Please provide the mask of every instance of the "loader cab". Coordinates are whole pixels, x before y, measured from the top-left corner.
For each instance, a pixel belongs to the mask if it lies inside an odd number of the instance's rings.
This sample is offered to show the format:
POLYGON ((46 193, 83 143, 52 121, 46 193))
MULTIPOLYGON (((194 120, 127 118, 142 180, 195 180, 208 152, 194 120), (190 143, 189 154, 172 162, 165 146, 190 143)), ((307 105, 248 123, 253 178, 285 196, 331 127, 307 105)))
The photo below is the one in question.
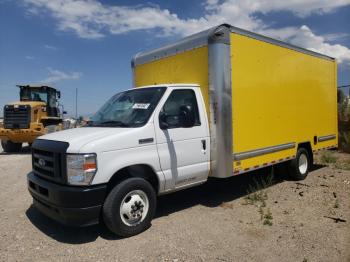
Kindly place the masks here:
POLYGON ((46 105, 44 110, 47 112, 47 116, 50 117, 59 117, 60 115, 59 109, 58 106, 58 100, 60 97, 60 91, 59 91, 52 87, 46 86, 32 86, 28 85, 24 86, 23 85, 19 85, 20 91, 20 101, 27 101, 42 102, 46 105))

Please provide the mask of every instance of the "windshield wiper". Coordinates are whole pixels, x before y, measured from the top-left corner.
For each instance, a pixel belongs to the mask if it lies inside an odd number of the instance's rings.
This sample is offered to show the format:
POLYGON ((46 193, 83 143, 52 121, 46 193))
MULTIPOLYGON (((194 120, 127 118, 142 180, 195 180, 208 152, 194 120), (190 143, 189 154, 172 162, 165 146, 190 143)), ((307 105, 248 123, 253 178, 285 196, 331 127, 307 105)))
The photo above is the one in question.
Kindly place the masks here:
POLYGON ((129 127, 129 124, 127 124, 121 121, 111 120, 107 121, 101 122, 96 124, 99 125, 103 125, 103 126, 107 125, 123 127, 129 127))

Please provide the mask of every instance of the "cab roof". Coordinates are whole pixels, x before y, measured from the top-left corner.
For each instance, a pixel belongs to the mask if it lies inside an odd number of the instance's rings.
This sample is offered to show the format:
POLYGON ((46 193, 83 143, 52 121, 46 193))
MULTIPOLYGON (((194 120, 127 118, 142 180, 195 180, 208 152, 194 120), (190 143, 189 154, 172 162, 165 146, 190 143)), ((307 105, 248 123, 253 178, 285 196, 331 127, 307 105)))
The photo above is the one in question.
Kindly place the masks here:
POLYGON ((59 92, 59 90, 55 87, 53 85, 47 84, 36 84, 30 83, 32 84, 20 84, 16 85, 17 87, 22 88, 31 88, 35 89, 38 88, 47 89, 51 89, 56 91, 59 92))
POLYGON ((183 83, 169 84, 166 83, 162 84, 157 84, 153 85, 139 86, 134 88, 143 88, 160 87, 199 87, 199 85, 194 83, 183 83))

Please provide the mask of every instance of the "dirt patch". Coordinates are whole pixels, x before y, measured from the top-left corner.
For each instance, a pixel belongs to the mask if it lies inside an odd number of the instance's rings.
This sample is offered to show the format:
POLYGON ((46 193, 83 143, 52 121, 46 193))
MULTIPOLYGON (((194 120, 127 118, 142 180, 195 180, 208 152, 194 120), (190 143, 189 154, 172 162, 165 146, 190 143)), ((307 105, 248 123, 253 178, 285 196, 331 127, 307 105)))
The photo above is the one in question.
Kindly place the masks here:
MULTIPOLYGON (((2 202, 0 210, 0 261, 31 261, 35 260, 76 261, 262 261, 350 261, 350 171, 341 169, 332 162, 329 167, 320 164, 318 160, 319 155, 315 157, 318 164, 305 180, 300 182, 288 181, 283 172, 275 173, 273 180, 264 187, 256 187, 256 181, 267 181, 272 170, 268 169, 227 179, 212 179, 202 186, 160 197, 158 203, 157 214, 149 230, 132 238, 120 239, 112 235, 102 226, 94 226, 86 228, 72 228, 63 226, 43 216, 31 206, 32 200, 26 188, 26 174, 32 169, 29 151, 22 154, 0 154, 0 172, 1 176, 0 195, 2 202), (264 222, 266 219, 272 223, 264 222)), ((350 161, 349 155, 335 153, 337 163, 350 161)))

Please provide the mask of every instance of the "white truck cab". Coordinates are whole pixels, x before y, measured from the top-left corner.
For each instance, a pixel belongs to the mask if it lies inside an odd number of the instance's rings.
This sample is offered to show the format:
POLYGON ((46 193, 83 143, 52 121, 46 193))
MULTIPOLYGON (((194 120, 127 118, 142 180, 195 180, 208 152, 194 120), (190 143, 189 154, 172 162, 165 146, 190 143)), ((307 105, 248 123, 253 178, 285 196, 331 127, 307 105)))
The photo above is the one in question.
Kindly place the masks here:
POLYGON ((33 143, 33 172, 28 175, 29 188, 36 206, 47 215, 66 224, 77 225, 88 225, 97 223, 102 209, 105 214, 104 218, 107 225, 113 232, 125 236, 139 233, 147 227, 154 213, 156 195, 166 193, 183 188, 200 184, 206 181, 209 173, 210 147, 209 126, 203 99, 199 86, 192 84, 167 84, 142 87, 121 92, 111 98, 92 118, 88 126, 45 135, 33 143), (126 192, 121 193, 119 187, 125 187, 126 192), (120 220, 116 222, 116 213, 120 220))

